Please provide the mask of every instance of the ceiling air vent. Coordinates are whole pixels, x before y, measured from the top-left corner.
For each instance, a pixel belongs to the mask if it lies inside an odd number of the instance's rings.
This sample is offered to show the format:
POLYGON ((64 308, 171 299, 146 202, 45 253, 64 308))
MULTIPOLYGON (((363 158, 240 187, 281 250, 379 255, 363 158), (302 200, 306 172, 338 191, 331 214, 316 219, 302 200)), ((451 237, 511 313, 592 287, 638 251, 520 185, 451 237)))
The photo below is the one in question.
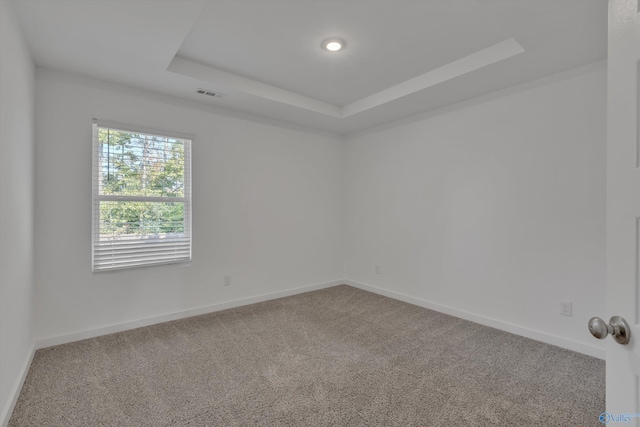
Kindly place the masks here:
POLYGON ((222 98, 223 97, 227 95, 219 92, 215 92, 200 88, 198 88, 196 92, 199 94, 205 95, 218 98, 222 98))

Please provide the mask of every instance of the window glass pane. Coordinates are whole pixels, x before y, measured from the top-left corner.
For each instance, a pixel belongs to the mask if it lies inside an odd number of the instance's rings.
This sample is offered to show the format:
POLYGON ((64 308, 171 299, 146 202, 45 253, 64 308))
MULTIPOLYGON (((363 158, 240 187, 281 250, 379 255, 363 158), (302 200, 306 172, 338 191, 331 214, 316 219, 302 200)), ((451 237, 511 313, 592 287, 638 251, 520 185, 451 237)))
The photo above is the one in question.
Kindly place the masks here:
POLYGON ((185 211, 183 202, 146 202, 100 201, 100 241, 119 239, 144 238, 163 238, 180 237, 184 235, 185 211))
POLYGON ((98 162, 99 168, 99 195, 184 197, 184 184, 185 148, 184 141, 180 139, 128 132, 104 128, 99 128, 98 162))
POLYGON ((92 130, 93 154, 93 183, 92 271, 100 271, 154 265, 189 262, 191 258, 191 215, 190 140, 131 131, 126 131, 98 126, 98 122, 94 118, 92 130))

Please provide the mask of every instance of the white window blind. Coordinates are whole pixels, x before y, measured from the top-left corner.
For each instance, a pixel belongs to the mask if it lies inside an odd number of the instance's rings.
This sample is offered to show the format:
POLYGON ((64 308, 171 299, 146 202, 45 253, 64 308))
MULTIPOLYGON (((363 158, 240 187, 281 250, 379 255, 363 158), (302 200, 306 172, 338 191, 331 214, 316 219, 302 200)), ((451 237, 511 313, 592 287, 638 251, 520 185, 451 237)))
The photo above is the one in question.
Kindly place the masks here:
POLYGON ((92 131, 93 145, 93 194, 92 271, 99 271, 171 263, 187 262, 191 260, 191 171, 190 140, 141 132, 103 127, 94 118, 92 131))

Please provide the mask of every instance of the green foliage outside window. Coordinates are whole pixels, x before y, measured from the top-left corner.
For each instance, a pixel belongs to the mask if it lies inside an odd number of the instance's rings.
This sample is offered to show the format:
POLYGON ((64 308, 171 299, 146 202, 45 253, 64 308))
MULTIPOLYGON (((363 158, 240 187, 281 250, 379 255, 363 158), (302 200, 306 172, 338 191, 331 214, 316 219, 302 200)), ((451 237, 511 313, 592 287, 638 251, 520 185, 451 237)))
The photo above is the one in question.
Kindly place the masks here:
MULTIPOLYGON (((184 198, 184 144, 182 140, 171 138, 99 128, 100 195, 184 198)), ((184 233, 184 201, 100 201, 100 236, 107 238, 121 236, 148 236, 184 233)))

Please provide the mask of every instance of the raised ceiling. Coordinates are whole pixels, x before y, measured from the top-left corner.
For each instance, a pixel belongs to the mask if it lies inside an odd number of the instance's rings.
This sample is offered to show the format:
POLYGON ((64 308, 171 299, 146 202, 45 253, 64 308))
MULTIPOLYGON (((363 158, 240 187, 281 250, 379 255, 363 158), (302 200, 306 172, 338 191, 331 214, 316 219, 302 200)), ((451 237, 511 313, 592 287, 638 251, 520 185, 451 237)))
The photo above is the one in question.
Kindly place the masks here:
POLYGON ((607 0, 204 0, 13 0, 37 65, 79 74, 188 99, 203 106, 216 106, 236 112, 344 135, 404 118, 606 58, 607 0), (324 51, 319 44, 328 37, 339 37, 347 41, 347 49, 334 53, 324 51), (198 88, 226 94, 222 98, 195 94, 198 88))

